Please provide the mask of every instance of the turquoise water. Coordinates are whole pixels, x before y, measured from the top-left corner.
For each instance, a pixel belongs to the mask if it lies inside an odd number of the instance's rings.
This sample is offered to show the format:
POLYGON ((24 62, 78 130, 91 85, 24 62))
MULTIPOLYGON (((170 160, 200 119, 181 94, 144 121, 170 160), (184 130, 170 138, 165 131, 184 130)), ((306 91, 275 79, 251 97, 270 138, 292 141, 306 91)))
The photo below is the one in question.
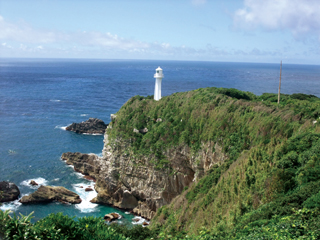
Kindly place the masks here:
MULTIPOLYGON (((154 90, 154 80, 153 75, 157 67, 161 66, 165 76, 162 82, 162 95, 169 95, 175 92, 186 91, 204 87, 219 87, 236 88, 258 94, 265 92, 277 93, 278 89, 279 73, 279 64, 227 63, 203 62, 108 60, 68 60, 36 59, 0 59, 0 181, 5 180, 11 181, 17 184, 21 191, 22 196, 36 190, 26 183, 32 179, 46 185, 63 186, 78 193, 84 201, 79 205, 67 205, 59 203, 22 205, 16 201, 12 203, 3 205, 0 209, 9 209, 26 214, 34 211, 35 221, 51 213, 60 212, 73 216, 97 216, 101 217, 108 213, 116 211, 123 215, 122 223, 130 225, 133 215, 127 214, 122 211, 108 206, 93 204, 89 202, 94 196, 95 192, 86 192, 77 186, 93 186, 94 183, 84 179, 82 175, 75 172, 60 159, 61 154, 66 151, 101 154, 103 146, 103 135, 81 135, 71 132, 64 131, 62 128, 74 122, 86 121, 89 117, 97 117, 108 123, 111 113, 116 113, 121 106, 131 97, 135 95, 152 95, 154 90)), ((320 96, 320 66, 289 65, 283 64, 282 93, 295 93, 300 92, 320 96)))

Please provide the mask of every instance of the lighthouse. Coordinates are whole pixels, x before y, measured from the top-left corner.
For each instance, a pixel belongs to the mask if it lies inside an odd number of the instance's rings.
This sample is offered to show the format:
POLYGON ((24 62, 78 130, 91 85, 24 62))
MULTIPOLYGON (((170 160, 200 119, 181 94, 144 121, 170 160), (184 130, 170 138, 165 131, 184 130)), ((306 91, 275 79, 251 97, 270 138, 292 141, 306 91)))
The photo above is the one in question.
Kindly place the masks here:
POLYGON ((156 70, 156 73, 154 75, 155 80, 156 78, 155 82, 154 99, 155 100, 157 101, 161 99, 161 86, 162 78, 164 77, 163 72, 163 71, 159 66, 156 70))

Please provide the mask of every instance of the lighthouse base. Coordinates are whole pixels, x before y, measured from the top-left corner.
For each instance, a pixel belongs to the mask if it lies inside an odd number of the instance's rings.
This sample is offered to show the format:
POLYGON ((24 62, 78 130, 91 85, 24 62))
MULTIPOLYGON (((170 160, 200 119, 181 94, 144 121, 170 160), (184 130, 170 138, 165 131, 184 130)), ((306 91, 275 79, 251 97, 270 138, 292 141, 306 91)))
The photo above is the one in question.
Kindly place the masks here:
POLYGON ((161 98, 161 83, 162 79, 160 78, 156 78, 155 84, 154 99, 154 100, 159 101, 161 98))

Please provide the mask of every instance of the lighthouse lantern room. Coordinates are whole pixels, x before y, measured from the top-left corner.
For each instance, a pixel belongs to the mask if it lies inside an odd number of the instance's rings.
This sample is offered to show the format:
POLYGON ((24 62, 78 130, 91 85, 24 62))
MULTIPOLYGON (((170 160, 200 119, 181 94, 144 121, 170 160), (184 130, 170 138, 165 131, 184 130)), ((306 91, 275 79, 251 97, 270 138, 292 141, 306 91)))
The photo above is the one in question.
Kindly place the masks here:
POLYGON ((162 78, 164 77, 163 72, 163 71, 159 66, 156 70, 156 73, 154 75, 155 80, 156 78, 155 82, 154 99, 155 100, 157 101, 161 99, 161 86, 162 78))

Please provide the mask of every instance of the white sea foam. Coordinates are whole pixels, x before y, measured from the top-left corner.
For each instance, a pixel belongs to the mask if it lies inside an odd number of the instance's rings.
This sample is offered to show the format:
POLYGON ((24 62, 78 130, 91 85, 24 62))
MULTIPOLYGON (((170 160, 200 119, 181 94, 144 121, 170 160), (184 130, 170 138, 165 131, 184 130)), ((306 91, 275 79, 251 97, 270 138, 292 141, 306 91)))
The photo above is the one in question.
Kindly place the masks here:
POLYGON ((51 99, 50 102, 60 102, 62 100, 55 99, 51 99))
POLYGON ((150 222, 143 218, 139 216, 135 216, 132 220, 132 224, 137 225, 141 225, 145 222, 149 224, 150 222))
POLYGON ((88 116, 88 114, 82 114, 79 116, 88 116))
POLYGON ((77 172, 72 173, 78 178, 81 179, 83 179, 85 175, 81 173, 77 172))
POLYGON ((56 127, 55 125, 55 129, 57 129, 66 130, 67 126, 65 126, 57 125, 56 127))
POLYGON ((45 179, 40 177, 38 178, 34 178, 25 180, 20 183, 20 185, 26 186, 32 188, 32 189, 36 189, 41 185, 47 185, 48 181, 45 179), (32 185, 30 185, 30 181, 33 180, 37 183, 39 184, 34 186, 32 185))
POLYGON ((86 133, 82 133, 85 135, 104 135, 100 133, 92 133, 94 134, 86 133))
POLYGON ((10 149, 8 150, 8 154, 12 155, 17 154, 17 151, 10 149))
POLYGON ((77 184, 72 184, 73 187, 75 191, 80 197, 82 200, 83 201, 79 204, 76 204, 75 207, 84 213, 88 213, 98 211, 98 209, 96 208, 98 205, 94 203, 91 203, 90 200, 91 200, 97 196, 97 192, 95 190, 86 192, 85 189, 90 186, 93 188, 93 184, 83 183, 79 183, 77 184))
POLYGON ((19 199, 16 200, 11 202, 6 203, 2 203, 2 206, 1 204, 0 208, 2 211, 9 210, 16 211, 21 204, 19 201, 19 199))

